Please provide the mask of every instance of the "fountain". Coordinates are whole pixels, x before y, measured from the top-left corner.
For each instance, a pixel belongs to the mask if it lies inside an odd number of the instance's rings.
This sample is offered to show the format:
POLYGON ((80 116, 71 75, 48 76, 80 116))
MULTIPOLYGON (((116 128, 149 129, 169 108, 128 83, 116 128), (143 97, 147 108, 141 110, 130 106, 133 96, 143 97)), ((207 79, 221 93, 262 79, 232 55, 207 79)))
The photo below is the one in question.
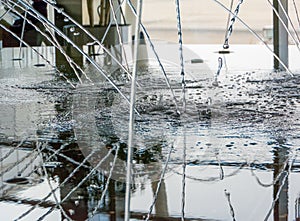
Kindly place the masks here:
POLYGON ((9 211, 5 216, 6 220, 183 220, 246 220, 277 220, 279 216, 288 220, 299 219, 299 135, 299 72, 292 59, 297 58, 299 38, 289 31, 287 23, 293 23, 286 10, 286 1, 268 1, 276 19, 274 30, 274 40, 280 46, 273 49, 239 15, 246 9, 245 1, 231 2, 230 7, 217 0, 210 1, 228 13, 223 49, 219 51, 220 45, 185 45, 183 2, 176 0, 174 5, 177 27, 177 43, 151 39, 148 30, 141 17, 143 1, 101 0, 97 10, 93 10, 96 1, 87 1, 88 18, 89 24, 85 24, 81 12, 84 1, 75 1, 72 11, 68 1, 37 0, 47 6, 48 12, 44 12, 26 0, 1 0, 0 27, 5 34, 0 60, 1 75, 0 98, 1 105, 0 132, 1 194, 0 209, 9 211), (229 44, 238 21, 261 42, 259 50, 251 52, 254 47, 229 44), (291 47, 290 65, 287 59, 287 43, 282 46, 288 35, 295 44, 291 47), (15 15, 20 18, 18 31, 11 29, 15 15), (127 19, 136 21, 136 25, 127 23, 127 19), (30 36, 36 36, 36 41, 30 42, 30 36), (273 58, 277 71, 272 70, 273 58), (249 66, 241 68, 243 61, 249 66), (128 14, 123 15, 124 5, 128 14), (256 57, 244 58, 255 53, 256 57), (99 12, 99 26, 96 16, 99 12))

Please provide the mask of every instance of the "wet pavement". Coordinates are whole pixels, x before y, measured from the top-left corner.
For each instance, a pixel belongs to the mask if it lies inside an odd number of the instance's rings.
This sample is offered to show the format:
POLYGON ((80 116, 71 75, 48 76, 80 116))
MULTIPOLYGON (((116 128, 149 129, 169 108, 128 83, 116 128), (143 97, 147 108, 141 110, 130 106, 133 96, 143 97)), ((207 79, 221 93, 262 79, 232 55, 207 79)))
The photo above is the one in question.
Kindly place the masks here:
MULTIPOLYGON (((275 220, 278 215, 294 221, 299 216, 299 174, 300 160, 299 156, 300 132, 300 76, 295 47, 291 49, 291 70, 295 73, 293 77, 286 73, 272 71, 272 58, 263 46, 234 45, 230 49, 234 52, 223 56, 215 52, 221 47, 214 45, 187 45, 188 50, 194 51, 186 59, 187 74, 186 79, 186 113, 179 117, 175 111, 171 93, 164 84, 157 66, 142 69, 139 78, 140 89, 137 95, 138 110, 140 114, 136 123, 137 134, 134 172, 135 184, 132 188, 131 210, 133 219, 140 220, 146 216, 154 200, 154 220, 179 220, 183 213, 187 220, 275 220), (224 65, 215 85, 215 75, 218 65, 218 57, 222 57, 224 65), (170 157, 164 179, 160 182, 159 177, 167 161, 168 153, 170 157), (193 63, 192 59, 205 62, 193 63), (160 190, 153 199, 158 186, 160 190)), ((0 104, 1 195, 0 211, 6 211, 4 220, 66 220, 123 220, 125 188, 122 177, 126 153, 128 104, 112 87, 99 81, 78 85, 75 89, 58 76, 51 66, 35 65, 43 62, 26 50, 27 58, 17 62, 12 60, 18 53, 18 49, 1 48, 0 104), (119 160, 112 175, 112 180, 108 179, 112 164, 117 155, 119 160), (111 147, 113 151, 122 150, 124 155, 109 152, 111 147)), ((179 103, 183 102, 178 67, 168 64, 167 72, 179 103)), ((124 93, 128 94, 129 82, 121 78, 118 83, 124 93)), ((88 74, 92 76, 94 71, 88 67, 88 74)), ((53 55, 49 47, 48 59, 53 55)))

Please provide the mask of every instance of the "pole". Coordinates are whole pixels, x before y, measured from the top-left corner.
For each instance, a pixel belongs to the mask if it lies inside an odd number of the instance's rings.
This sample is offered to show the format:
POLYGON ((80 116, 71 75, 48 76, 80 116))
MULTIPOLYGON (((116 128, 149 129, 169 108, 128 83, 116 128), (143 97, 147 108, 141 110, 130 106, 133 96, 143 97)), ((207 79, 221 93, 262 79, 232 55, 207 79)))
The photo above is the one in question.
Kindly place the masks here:
POLYGON ((134 128, 134 124, 135 106, 136 84, 136 79, 138 64, 138 55, 139 37, 141 20, 142 8, 142 0, 139 0, 137 6, 137 17, 135 27, 135 33, 136 39, 135 37, 134 52, 134 63, 132 77, 131 91, 130 104, 130 109, 129 130, 128 148, 127 159, 127 164, 126 185, 125 206, 125 215, 124 219, 125 221, 129 221, 130 217, 130 198, 131 184, 132 172, 131 174, 132 166, 133 143, 134 128))
MULTIPOLYGON (((125 11, 126 23, 129 24, 135 24, 136 22, 136 18, 132 11, 131 12, 131 8, 130 8, 127 3, 125 6, 125 11)), ((131 28, 131 35, 133 36, 129 36, 133 39, 131 40, 135 39, 132 37, 135 35, 136 31, 134 25, 132 25, 131 28)), ((137 0, 131 0, 132 3, 136 8, 137 4, 137 0)))
MULTIPOLYGON (((274 53, 279 57, 286 67, 288 67, 288 34, 284 27, 284 26, 280 21, 274 11, 273 13, 273 39, 274 53)), ((273 3, 274 7, 278 13, 287 28, 288 26, 288 19, 285 15, 284 11, 288 12, 288 0, 277 0, 273 0, 273 3), (281 1, 281 3, 283 7, 280 6, 279 1, 281 1)), ((285 70, 285 69, 281 63, 274 57, 274 69, 279 70, 285 70)))

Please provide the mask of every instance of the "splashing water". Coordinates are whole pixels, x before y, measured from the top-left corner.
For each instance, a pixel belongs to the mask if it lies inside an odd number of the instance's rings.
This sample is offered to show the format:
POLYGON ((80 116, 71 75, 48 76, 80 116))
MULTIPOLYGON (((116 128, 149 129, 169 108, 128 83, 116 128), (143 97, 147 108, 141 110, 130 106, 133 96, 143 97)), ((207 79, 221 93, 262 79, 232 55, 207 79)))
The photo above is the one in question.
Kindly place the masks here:
POLYGON ((218 64, 218 69, 215 76, 214 81, 212 84, 214 86, 218 86, 218 77, 220 74, 223 64, 223 60, 220 56, 218 59, 219 65, 218 64))

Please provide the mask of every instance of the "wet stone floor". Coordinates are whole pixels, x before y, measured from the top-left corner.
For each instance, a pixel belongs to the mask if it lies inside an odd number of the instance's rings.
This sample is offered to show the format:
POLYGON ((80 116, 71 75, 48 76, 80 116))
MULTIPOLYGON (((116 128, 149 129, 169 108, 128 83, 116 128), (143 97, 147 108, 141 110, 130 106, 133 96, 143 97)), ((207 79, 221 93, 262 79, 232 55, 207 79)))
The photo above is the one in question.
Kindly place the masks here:
MULTIPOLYGON (((223 70, 215 82, 214 71, 204 70, 202 64, 197 64, 189 69, 186 78, 186 90, 183 96, 177 69, 171 66, 166 70, 181 114, 177 113, 173 95, 165 85, 157 66, 140 69, 138 80, 139 85, 136 100, 135 140, 133 162, 133 184, 131 188, 131 220, 144 220, 152 208, 150 220, 181 220, 182 215, 187 220, 280 220, 300 220, 300 145, 300 72, 295 71, 293 78, 287 73, 265 70, 223 70), (163 171, 165 179, 160 179, 163 171)), ((7 48, 1 49, 0 66, 0 187, 0 202, 1 220, 123 220, 125 204, 125 183, 129 110, 127 101, 109 84, 98 81, 80 84, 74 80, 75 89, 56 73, 53 67, 46 65, 36 57, 16 61, 12 60, 18 51, 7 48)), ((126 97, 130 95, 130 82, 119 77, 117 84, 126 97)), ((48 54, 50 60, 54 54, 50 47, 48 54)), ((94 70, 87 68, 91 76, 94 70)))

